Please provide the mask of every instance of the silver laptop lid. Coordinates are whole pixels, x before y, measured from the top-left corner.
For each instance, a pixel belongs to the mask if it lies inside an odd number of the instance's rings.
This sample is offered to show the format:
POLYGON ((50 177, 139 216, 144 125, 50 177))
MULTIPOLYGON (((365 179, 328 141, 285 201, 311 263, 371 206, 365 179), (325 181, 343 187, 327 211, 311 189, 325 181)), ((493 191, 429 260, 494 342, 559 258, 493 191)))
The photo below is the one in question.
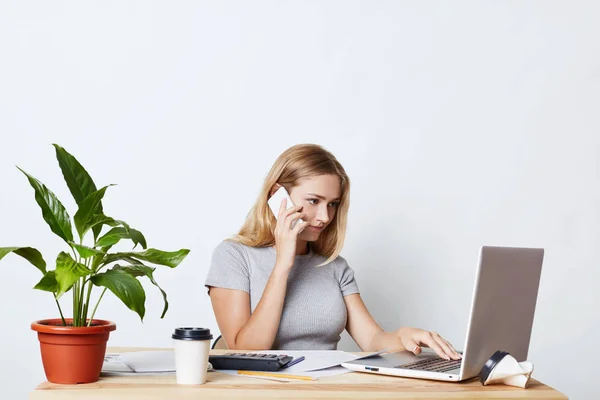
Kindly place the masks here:
POLYGON ((544 248, 518 248, 483 246, 480 251, 478 268, 465 344, 464 357, 462 364, 461 379, 467 379, 477 375, 487 360, 497 350, 507 351, 519 361, 526 360, 530 341, 544 253, 544 248))

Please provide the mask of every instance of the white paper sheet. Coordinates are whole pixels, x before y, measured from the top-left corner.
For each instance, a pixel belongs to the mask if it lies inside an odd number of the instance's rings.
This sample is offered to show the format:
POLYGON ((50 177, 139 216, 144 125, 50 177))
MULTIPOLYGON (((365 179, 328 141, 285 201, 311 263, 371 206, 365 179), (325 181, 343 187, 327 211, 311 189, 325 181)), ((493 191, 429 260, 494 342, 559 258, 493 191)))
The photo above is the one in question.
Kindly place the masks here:
POLYGON ((173 351, 138 351, 136 352, 126 352, 120 354, 119 358, 133 370, 138 373, 143 372, 175 372, 175 359, 173 351))
POLYGON ((121 375, 144 374, 171 374, 175 372, 175 364, 174 353, 171 351, 140 351, 138 352, 129 352, 117 354, 111 353, 106 354, 103 362, 102 373, 106 375, 121 375))
POLYGON ((385 352, 387 350, 366 354, 368 355, 360 356, 351 353, 335 350, 311 351, 303 350, 294 351, 288 350, 279 350, 277 351, 272 350, 268 351, 257 351, 251 353, 266 354, 285 354, 291 356, 295 359, 304 355, 304 360, 288 368, 281 370, 281 373, 293 374, 297 372, 301 372, 316 371, 322 369, 339 366, 341 363, 372 356, 385 352))
MULTIPOLYGON (((292 373, 288 369, 277 371, 272 371, 264 372, 274 376, 290 374, 304 376, 309 376, 316 379, 323 377, 329 376, 333 376, 351 372, 351 371, 347 369, 340 366, 335 366, 333 367, 311 371, 296 373, 292 373)), ((231 375, 244 377, 248 377, 262 379, 269 379, 268 377, 264 377, 249 375, 239 375, 237 370, 215 370, 215 371, 231 375)), ((290 382, 297 381, 296 379, 289 379, 290 382)))

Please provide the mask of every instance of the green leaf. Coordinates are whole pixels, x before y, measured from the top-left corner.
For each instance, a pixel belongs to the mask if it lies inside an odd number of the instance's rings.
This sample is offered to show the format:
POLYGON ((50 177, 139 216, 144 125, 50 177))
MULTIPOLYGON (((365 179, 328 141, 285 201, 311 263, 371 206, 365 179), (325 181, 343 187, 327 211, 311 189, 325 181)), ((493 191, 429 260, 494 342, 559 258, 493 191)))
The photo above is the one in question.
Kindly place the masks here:
POLYGON ((44 274, 46 273, 46 263, 43 258, 40 252, 34 248, 30 247, 9 247, 5 248, 0 248, 0 260, 9 253, 12 252, 24 258, 36 267, 44 274))
MULTIPOLYGON (((100 234, 102 229, 102 227, 103 225, 95 225, 91 227, 93 234, 94 239, 95 241, 100 234)), ((102 205, 100 205, 99 207, 101 212, 102 205)))
POLYGON ((89 224, 92 228, 98 226, 102 227, 102 225, 108 225, 112 227, 115 227, 121 225, 120 223, 112 218, 107 216, 103 214, 94 214, 89 221, 89 224))
POLYGON ((94 274, 97 271, 101 264, 104 259, 104 257, 109 250, 111 246, 105 246, 107 247, 102 247, 100 250, 102 254, 100 255, 95 255, 93 258, 91 265, 91 269, 94 274))
MULTIPOLYGON (((56 150, 56 156, 64 178, 71 193, 77 204, 79 205, 84 199, 97 190, 95 183, 82 165, 69 153, 63 148, 57 144, 53 144, 56 150)), ((93 228, 95 238, 100 234, 101 226, 93 228)), ((103 214, 102 204, 100 203, 94 213, 99 214, 103 214)))
POLYGON ((70 255, 62 251, 57 257, 56 264, 55 277, 59 287, 57 297, 59 297, 70 289, 76 281, 80 278, 91 274, 91 270, 84 265, 75 261, 70 255))
POLYGON ((70 218, 65 208, 52 191, 51 191, 39 181, 18 167, 17 168, 28 178, 30 185, 34 188, 36 201, 41 208, 43 217, 50 227, 53 232, 68 242, 73 240, 72 228, 70 218))
POLYGON ((94 192, 80 202, 78 210, 74 216, 75 225, 80 237, 83 238, 86 232, 91 228, 96 225, 96 211, 101 202, 102 198, 103 198, 107 188, 113 185, 108 185, 94 192))
POLYGON ((151 248, 141 252, 126 252, 110 254, 106 256, 103 265, 105 265, 111 262, 130 257, 138 260, 147 261, 154 264, 163 265, 173 268, 180 264, 190 251, 187 249, 182 249, 172 252, 167 252, 151 248))
POLYGON ((96 246, 100 247, 111 246, 117 243, 122 239, 130 239, 134 242, 134 247, 141 243, 142 248, 146 249, 147 246, 145 238, 141 232, 137 230, 130 228, 128 229, 124 228, 118 227, 112 229, 103 236, 96 242, 96 246))
MULTIPOLYGON (((101 227, 104 225, 108 225, 112 227, 116 227, 120 225, 125 227, 126 232, 129 232, 130 227, 126 222, 122 221, 116 220, 103 214, 97 214, 92 217, 90 224, 93 228, 97 226, 101 227)), ((100 266, 103 260, 104 256, 100 257, 95 257, 92 265, 92 269, 95 273, 100 266)), ((107 253, 112 246, 113 245, 108 245, 104 246, 100 246, 103 253, 107 253)))
POLYGON ((59 286, 55 276, 55 271, 48 271, 42 278, 39 283, 34 286, 34 289, 36 289, 55 293, 59 290, 59 286))
POLYGON ((146 240, 143 234, 138 230, 131 228, 130 231, 130 237, 134 244, 134 248, 139 244, 141 245, 143 249, 147 249, 147 245, 146 240))
POLYGON ((56 150, 56 156, 65 180, 70 191, 77 204, 97 190, 96 186, 91 177, 80 163, 69 153, 63 148, 57 144, 53 144, 56 150))
POLYGON ((96 241, 95 246, 102 247, 112 246, 117 243, 123 238, 129 238, 125 228, 118 227, 112 229, 96 241))
POLYGON ((152 284, 156 286, 160 291, 163 297, 164 307, 160 318, 164 318, 169 306, 166 292, 158 285, 153 276, 153 272, 154 272, 156 268, 147 266, 142 264, 135 264, 126 266, 115 265, 111 270, 121 270, 126 272, 134 277, 143 276, 148 277, 152 284))
POLYGON ((80 245, 74 242, 69 242, 70 245, 75 248, 81 257, 85 259, 97 255, 103 255, 106 253, 105 252, 92 248, 86 246, 80 245))
POLYGON ((140 282, 130 274, 120 270, 110 270, 97 274, 90 279, 97 286, 107 287, 112 292, 130 309, 137 313, 143 322, 143 320, 145 313, 145 292, 140 282))
POLYGON ((97 226, 108 225, 112 227, 123 226, 128 232, 130 229, 129 225, 125 222, 120 220, 116 220, 103 214, 97 214, 93 215, 89 223, 91 227, 97 226))

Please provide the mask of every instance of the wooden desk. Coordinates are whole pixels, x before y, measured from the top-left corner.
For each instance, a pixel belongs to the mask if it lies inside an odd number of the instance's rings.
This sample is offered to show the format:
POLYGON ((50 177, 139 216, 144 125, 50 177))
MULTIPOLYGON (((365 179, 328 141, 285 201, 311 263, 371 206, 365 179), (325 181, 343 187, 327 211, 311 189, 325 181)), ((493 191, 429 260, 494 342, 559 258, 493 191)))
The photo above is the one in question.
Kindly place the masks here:
MULTIPOLYGON (((334 376, 321 378, 317 381, 279 382, 233 376, 217 372, 209 372, 206 384, 195 386, 176 385, 175 375, 142 376, 136 377, 101 377, 97 383, 77 385, 59 385, 46 382, 38 386, 30 395, 30 399, 48 400, 53 399, 108 399, 112 400, 135 399, 310 399, 448 399, 464 398, 491 399, 568 399, 563 394, 537 381, 531 382, 528 389, 515 388, 502 385, 494 386, 484 386, 476 379, 461 383, 449 383, 415 379, 409 379, 355 372, 334 376)), ((107 352, 116 353, 128 351, 151 349, 119 348, 109 348, 107 352)), ((213 354, 221 354, 228 351, 213 350, 213 354)))

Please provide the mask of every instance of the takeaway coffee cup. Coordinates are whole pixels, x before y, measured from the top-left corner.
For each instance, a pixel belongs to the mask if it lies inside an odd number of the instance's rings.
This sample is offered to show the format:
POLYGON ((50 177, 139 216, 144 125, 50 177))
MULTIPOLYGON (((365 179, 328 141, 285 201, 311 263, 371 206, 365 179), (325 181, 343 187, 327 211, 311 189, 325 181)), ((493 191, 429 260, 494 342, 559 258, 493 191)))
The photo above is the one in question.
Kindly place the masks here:
POLYGON ((176 379, 178 384, 204 384, 206 380, 210 347, 210 343, 213 337, 209 329, 192 327, 176 328, 172 336, 174 343, 174 347, 176 370, 176 379))

